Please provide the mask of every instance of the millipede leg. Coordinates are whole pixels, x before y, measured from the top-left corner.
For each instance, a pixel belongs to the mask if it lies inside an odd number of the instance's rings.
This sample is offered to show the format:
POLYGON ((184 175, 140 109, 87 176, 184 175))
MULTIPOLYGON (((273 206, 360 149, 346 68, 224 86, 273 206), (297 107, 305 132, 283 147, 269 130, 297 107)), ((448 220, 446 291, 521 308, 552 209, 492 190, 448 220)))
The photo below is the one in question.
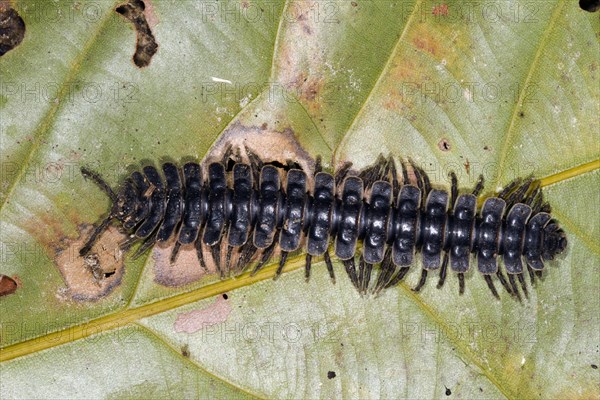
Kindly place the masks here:
POLYGON ((391 251, 389 247, 385 252, 384 258, 380 266, 380 273, 377 280, 376 284, 373 290, 373 294, 378 294, 385 286, 385 285, 389 280, 393 273, 395 269, 391 257, 391 251))
POLYGON ((415 288, 413 288, 413 291, 418 292, 419 292, 424 285, 426 281, 428 272, 426 269, 422 269, 421 276, 419 282, 415 288))
POLYGON ((251 260, 255 254, 257 250, 254 246, 251 240, 248 240, 241 248, 240 253, 236 265, 236 271, 239 273, 243 272, 249 264, 251 260))
POLYGON ((405 276, 408 272, 410 268, 411 267, 401 267, 400 269, 394 277, 386 284, 384 288, 387 289, 391 287, 396 286, 405 276))
POLYGON ((316 158, 315 163, 315 168, 314 173, 315 175, 320 172, 322 172, 322 160, 320 155, 319 154, 316 158))
POLYGON ((256 189, 256 185, 260 182, 260 172, 264 164, 260 158, 253 151, 246 147, 246 152, 249 160, 252 172, 254 188, 256 189))
POLYGON ((173 264, 175 262, 180 249, 181 244, 177 241, 175 244, 171 253, 170 259, 170 263, 173 264))
POLYGON ((542 212, 551 213, 552 209, 549 203, 545 202, 545 204, 544 202, 540 208, 540 212, 542 212))
POLYGON ((445 252, 443 258, 440 270, 439 277, 439 282, 438 280, 437 288, 439 289, 444 285, 446 277, 448 261, 449 257, 447 252, 445 252))
POLYGON ((520 303, 522 300, 517 286, 516 283, 514 275, 509 273, 508 275, 510 284, 512 288, 512 291, 516 296, 520 303))
POLYGON ((365 270, 364 279, 362 282, 362 293, 366 295, 370 282, 370 280, 373 267, 373 264, 365 262, 365 270))
POLYGON ((479 175, 478 180, 475 187, 474 188, 472 194, 477 197, 482 191, 484 187, 485 182, 484 177, 483 175, 479 175))
POLYGON ((500 282, 505 289, 509 294, 513 295, 512 291, 506 279, 506 278, 500 269, 498 269, 497 274, 496 274, 500 282))
POLYGON ((520 273, 516 275, 521 285, 525 298, 528 299, 528 293, 525 280, 522 273, 520 273))
POLYGON ((327 250, 324 254, 324 258, 329 274, 333 284, 335 284, 336 281, 333 267, 331 259, 329 254, 327 250))
POLYGON ((86 168, 87 167, 82 167, 81 172, 84 178, 89 178, 93 180, 110 198, 112 200, 113 204, 117 202, 117 197, 113 190, 99 174, 93 171, 86 168))
POLYGON ((422 169, 421 169, 410 159, 408 159, 416 179, 417 185, 422 194, 421 199, 421 208, 425 209, 426 200, 429 192, 431 188, 429 179, 422 169))
POLYGON ((365 189, 369 189, 375 181, 382 179, 385 171, 386 165, 386 161, 381 154, 373 165, 366 168, 359 174, 359 178, 363 180, 364 185, 365 189))
POLYGON ((543 276, 543 271, 541 270, 537 270, 536 269, 535 274, 538 278, 539 279, 541 279, 543 276))
POLYGON ((262 257, 260 261, 256 266, 250 275, 250 276, 254 276, 259 270, 263 268, 264 265, 268 262, 272 255, 274 251, 275 246, 275 242, 273 242, 270 246, 264 249, 263 252, 262 257))
POLYGON ((533 200, 531 206, 533 215, 539 213, 543 202, 543 197, 540 191, 540 195, 539 195, 533 200))
MULTIPOLYGON (((425 199, 426 195, 424 192, 424 184, 419 170, 415 165, 411 159, 409 159, 409 162, 415 176, 417 186, 422 195, 421 197, 425 199)), ((424 201, 421 202, 424 204, 424 201)))
POLYGON ((208 272, 208 268, 206 265, 204 258, 202 246, 202 242, 201 242, 200 238, 198 238, 195 243, 196 253, 198 259, 201 267, 204 271, 208 272))
POLYGON ((362 293, 362 284, 364 280, 365 270, 365 262, 363 257, 362 254, 359 258, 359 262, 358 281, 358 288, 360 293, 362 293))
POLYGON ((357 278, 355 262, 354 258, 351 258, 347 260, 343 260, 343 263, 346 271, 353 285, 358 289, 358 278, 357 278))
POLYGON ((395 202, 398 197, 399 192, 400 188, 398 180, 398 177, 396 165, 393 157, 391 155, 388 159, 389 167, 390 165, 390 170, 392 177, 392 182, 393 193, 392 204, 395 204, 395 202))
POLYGON ((305 262, 305 279, 307 283, 310 279, 311 267, 312 256, 311 255, 307 253, 306 255, 305 262))
POLYGON ((107 218, 103 220, 101 224, 95 228, 92 234, 84 246, 79 251, 80 256, 85 256, 91 249, 99 236, 103 231, 107 229, 108 226, 113 218, 112 214, 107 217, 107 218))
POLYGON ((231 272, 230 263, 231 265, 231 259, 233 248, 233 246, 227 245, 226 259, 225 264, 226 275, 229 276, 230 276, 231 272))
POLYGON ((340 169, 338 169, 335 173, 335 187, 339 187, 340 186, 347 175, 348 172, 352 165, 352 163, 350 162, 345 162, 340 169))
MULTIPOLYGON (((210 246, 212 257, 218 271, 221 279, 225 279, 225 272, 221 265, 221 247, 218 245, 213 245, 215 246, 210 246)), ((200 241, 200 239, 197 240, 200 241)))
POLYGON ((506 197, 522 182, 522 178, 518 178, 508 184, 498 195, 498 197, 503 199, 506 200, 506 197))
POLYGON ((292 169, 298 169, 302 170, 302 167, 295 161, 288 159, 286 161, 286 171, 288 171, 292 169))
POLYGON ((428 195, 432 188, 431 189, 431 184, 430 179, 427 173, 421 168, 419 168, 419 170, 422 176, 424 184, 425 190, 425 194, 428 195))
POLYGON ((535 278, 534 271, 528 264, 527 267, 527 268, 531 283, 532 287, 533 286, 535 282, 535 278))
POLYGON ((506 199, 507 208, 509 208, 513 205, 522 201, 526 198, 526 195, 530 188, 533 182, 533 178, 530 178, 526 180, 525 179, 524 183, 511 193, 506 199))
POLYGON ((449 174, 449 176, 451 180, 451 192, 450 207, 449 205, 450 210, 453 210, 455 205, 458 194, 458 183, 456 174, 452 170, 449 174))
POLYGON ((530 187, 530 191, 524 199, 523 202, 524 203, 528 205, 531 205, 533 201, 538 195, 541 192, 540 181, 534 181, 530 187))
POLYGON ((229 159, 233 154, 233 148, 231 144, 228 144, 225 150, 221 159, 221 163, 225 166, 227 167, 229 159))
POLYGON ((282 272, 287 259, 288 253, 289 252, 283 251, 281 253, 281 257, 278 268, 277 269, 274 278, 273 276, 273 280, 277 280, 281 274, 282 272))
POLYGON ((484 278, 490 290, 495 298, 499 300, 500 298, 492 280, 491 275, 487 274, 484 274, 484 278))
POLYGON ((132 257, 134 260, 140 257, 142 254, 156 243, 156 235, 153 235, 145 240, 132 257))
POLYGON ((458 273, 459 287, 459 295, 463 295, 464 294, 465 286, 464 277, 464 273, 458 273))
POLYGON ((408 185, 410 182, 408 175, 408 172, 404 161, 401 160, 400 163, 402 171, 403 181, 403 185, 408 185))
POLYGON ((121 243, 119 244, 119 248, 124 252, 130 249, 140 238, 132 234, 132 235, 121 243))

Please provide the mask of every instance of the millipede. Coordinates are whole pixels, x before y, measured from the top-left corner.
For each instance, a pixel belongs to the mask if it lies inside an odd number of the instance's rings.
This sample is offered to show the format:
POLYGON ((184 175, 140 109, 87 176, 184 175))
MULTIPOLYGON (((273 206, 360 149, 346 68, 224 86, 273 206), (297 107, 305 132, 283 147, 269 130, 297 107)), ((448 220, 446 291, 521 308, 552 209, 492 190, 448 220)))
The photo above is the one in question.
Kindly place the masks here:
POLYGON ((274 279, 282 273, 289 253, 306 250, 305 275, 309 280, 314 257, 322 257, 333 283, 335 276, 330 250, 340 260, 351 282, 361 294, 377 294, 400 283, 420 255, 422 265, 420 279, 412 290, 420 292, 430 274, 438 273, 438 289, 444 285, 449 268, 458 278, 460 295, 465 291, 465 274, 469 271, 472 257, 494 298, 500 298, 494 282, 498 280, 507 293, 521 301, 521 292, 528 298, 528 291, 524 273, 526 268, 532 285, 537 277, 541 279, 546 262, 563 252, 567 245, 566 235, 552 215, 550 205, 544 200, 539 181, 531 177, 515 179, 494 196, 478 201, 485 185, 481 175, 472 191, 459 194, 456 173, 449 173, 450 191, 434 188, 426 172, 410 159, 400 161, 398 169, 394 158, 379 156, 375 163, 360 171, 352 171, 350 162, 346 162, 333 174, 323 171, 320 156, 316 160, 314 172, 308 173, 296 162, 265 161, 249 148, 242 150, 230 146, 219 159, 204 166, 196 162, 187 162, 182 167, 168 161, 161 165, 162 173, 151 164, 133 173, 114 191, 99 174, 85 167, 81 169, 83 176, 92 180, 110 197, 112 204, 109 214, 95 225, 90 237, 80 250, 80 255, 86 257, 101 234, 116 219, 128 236, 121 246, 124 250, 141 241, 133 257, 139 257, 156 244, 175 239, 170 261, 174 263, 182 246, 194 246, 202 269, 207 269, 207 258, 211 257, 221 278, 243 273, 253 266, 250 273, 255 274, 277 253, 281 255, 274 279))

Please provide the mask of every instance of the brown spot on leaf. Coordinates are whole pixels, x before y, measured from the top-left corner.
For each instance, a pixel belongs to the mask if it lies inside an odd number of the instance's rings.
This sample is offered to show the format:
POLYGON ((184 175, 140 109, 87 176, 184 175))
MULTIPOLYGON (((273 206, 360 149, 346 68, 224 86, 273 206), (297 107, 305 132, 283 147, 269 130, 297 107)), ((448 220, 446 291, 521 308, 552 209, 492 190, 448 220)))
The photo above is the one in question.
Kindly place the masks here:
POLYGON ((432 42, 431 42, 430 38, 417 37, 413 39, 413 43, 418 49, 427 51, 428 52, 434 55, 436 54, 436 48, 432 42))
POLYGON ((188 358, 190 357, 190 353, 188 344, 186 344, 181 347, 181 353, 183 357, 188 358))
MULTIPOLYGON (((449 68, 456 63, 457 56, 457 47, 455 41, 461 35, 450 27, 443 24, 438 27, 436 24, 436 29, 432 29, 429 23, 423 22, 415 24, 414 28, 410 29, 407 40, 418 50, 425 52, 431 55, 430 57, 445 65, 449 68)), ((401 53, 397 56, 407 58, 405 54, 401 53)), ((417 80, 408 81, 417 83, 422 82, 417 80)), ((431 66, 424 66, 425 69, 430 69, 431 66)), ((402 58, 399 62, 405 62, 402 58)))
POLYGON ((466 162, 464 164, 465 170, 468 176, 470 173, 470 163, 468 159, 466 159, 466 162))
POLYGON ((81 230, 81 236, 76 240, 68 242, 65 248, 58 251, 55 260, 57 266, 67 286, 67 295, 74 300, 81 301, 92 301, 104 297, 120 284, 124 271, 123 254, 119 247, 119 243, 123 241, 125 237, 116 227, 110 226, 99 238, 85 258, 79 257, 79 251, 91 233, 92 227, 88 225, 81 230))
POLYGON ((447 16, 449 12, 449 9, 447 4, 441 4, 433 7, 432 12, 433 15, 436 16, 447 16))
POLYGON ((188 312, 178 314, 178 315, 174 324, 174 331, 177 332, 194 333, 206 327, 218 324, 226 321, 232 310, 231 303, 218 296, 214 303, 205 308, 188 312))
POLYGON ((442 138, 438 144, 438 148, 442 151, 446 152, 451 150, 451 145, 449 141, 445 138, 442 138))
POLYGON ((18 282, 18 278, 15 277, 13 278, 3 274, 0 274, 0 297, 10 295, 16 292, 20 285, 18 282))
POLYGON ((287 15, 283 18, 286 35, 299 39, 294 41, 282 41, 279 49, 278 66, 277 70, 278 74, 277 79, 290 94, 302 102, 308 109, 312 113, 320 111, 322 100, 321 94, 328 76, 337 72, 327 59, 327 31, 322 27, 320 18, 314 18, 314 10, 320 9, 319 1, 292 2, 286 10, 287 15))
POLYGON ((5 0, 0 0, 0 56, 3 56, 4 54, 18 46, 23 40, 25 33, 25 23, 16 10, 12 8, 9 2, 5 0))
POLYGON ((128 2, 118 6, 115 11, 120 14, 133 23, 136 30, 136 49, 133 58, 135 65, 141 68, 148 66, 152 58, 157 51, 158 47, 150 26, 146 18, 145 10, 147 5, 141 0, 129 0, 128 2))

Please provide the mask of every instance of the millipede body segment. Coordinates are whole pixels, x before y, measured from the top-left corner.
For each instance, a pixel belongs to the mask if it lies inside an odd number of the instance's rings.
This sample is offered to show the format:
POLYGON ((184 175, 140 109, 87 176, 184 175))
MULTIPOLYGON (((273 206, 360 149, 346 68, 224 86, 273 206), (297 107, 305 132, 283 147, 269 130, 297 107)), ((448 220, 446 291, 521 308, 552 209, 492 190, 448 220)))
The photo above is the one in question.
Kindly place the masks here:
POLYGON ((208 164, 204 173, 200 164, 190 161, 181 168, 172 163, 162 164, 162 174, 152 165, 135 172, 114 192, 98 174, 82 167, 83 175, 95 181, 112 199, 110 214, 97 225, 79 254, 86 256, 99 236, 113 220, 118 220, 130 236, 122 246, 125 250, 138 241, 142 243, 134 256, 139 256, 156 243, 176 238, 170 261, 175 262, 181 246, 195 246, 201 267, 206 268, 205 248, 222 277, 241 273, 254 263, 253 273, 259 271, 279 249, 281 256, 275 278, 281 274, 289 253, 306 248, 306 279, 309 275, 313 257, 324 257, 331 279, 336 280, 328 248, 331 243, 354 286, 362 293, 375 293, 398 284, 415 262, 415 255, 420 255, 422 262, 421 278, 414 290, 419 291, 425 283, 429 273, 438 273, 438 287, 443 286, 449 267, 458 277, 460 294, 464 292, 464 274, 469 270, 473 257, 493 296, 499 297, 494 284, 497 278, 509 294, 521 299, 519 287, 527 297, 524 270, 528 271, 532 283, 544 270, 544 261, 551 260, 566 248, 567 240, 564 232, 550 214, 550 206, 544 202, 539 183, 531 178, 515 180, 494 197, 487 198, 478 210, 477 199, 483 188, 483 176, 469 193, 459 194, 456 176, 452 172, 450 192, 432 188, 427 174, 411 161, 401 163, 401 175, 393 159, 380 156, 375 164, 354 175, 348 162, 333 175, 322 171, 318 159, 314 174, 310 176, 294 161, 265 163, 250 150, 246 149, 248 162, 244 162, 238 151, 228 148, 221 161, 208 164), (416 184, 409 179, 409 170, 414 176, 416 184))

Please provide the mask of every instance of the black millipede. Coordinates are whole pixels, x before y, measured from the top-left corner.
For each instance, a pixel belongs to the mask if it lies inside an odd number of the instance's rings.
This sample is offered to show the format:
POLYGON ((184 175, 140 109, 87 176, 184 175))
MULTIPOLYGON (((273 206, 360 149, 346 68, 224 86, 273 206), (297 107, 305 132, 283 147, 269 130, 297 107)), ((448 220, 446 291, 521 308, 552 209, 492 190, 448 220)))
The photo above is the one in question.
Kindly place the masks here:
POLYGON ((449 175, 451 185, 450 192, 433 188, 427 174, 411 160, 401 162, 399 171, 393 158, 380 156, 374 164, 357 173, 350 170, 351 163, 347 163, 333 174, 324 172, 318 157, 314 173, 309 175, 295 162, 265 162, 248 148, 246 160, 229 147, 220 161, 207 164, 205 172, 199 163, 189 162, 181 167, 169 162, 162 164, 162 173, 152 165, 132 173, 115 192, 97 173, 85 168, 81 169, 83 176, 91 179, 113 200, 110 212, 94 229, 86 244, 80 250, 80 256, 86 256, 99 236, 115 219, 130 236, 120 247, 127 249, 137 242, 142 242, 133 257, 138 257, 155 244, 175 238, 170 262, 175 262, 181 246, 194 246, 202 268, 207 268, 205 257, 211 257, 221 277, 240 274, 253 265, 252 273, 258 272, 279 251, 281 255, 275 278, 281 274, 289 253, 304 249, 306 253, 305 274, 309 280, 313 257, 323 257, 331 279, 335 282, 335 275, 329 251, 332 243, 335 256, 340 259, 351 282, 361 294, 378 293, 401 282, 419 254, 422 262, 421 277, 413 291, 420 291, 431 273, 438 273, 438 288, 443 286, 449 269, 457 275, 460 295, 464 292, 465 273, 469 272, 472 256, 494 297, 500 298, 493 281, 498 280, 509 294, 521 300, 520 290, 528 297, 524 273, 526 269, 532 283, 543 274, 544 263, 564 251, 567 245, 566 235, 552 216, 550 206, 544 199, 539 182, 530 177, 516 179, 493 197, 487 197, 478 208, 478 198, 485 187, 482 175, 472 190, 459 194, 457 178, 453 171, 449 175), (205 255, 202 247, 211 249, 205 255))

